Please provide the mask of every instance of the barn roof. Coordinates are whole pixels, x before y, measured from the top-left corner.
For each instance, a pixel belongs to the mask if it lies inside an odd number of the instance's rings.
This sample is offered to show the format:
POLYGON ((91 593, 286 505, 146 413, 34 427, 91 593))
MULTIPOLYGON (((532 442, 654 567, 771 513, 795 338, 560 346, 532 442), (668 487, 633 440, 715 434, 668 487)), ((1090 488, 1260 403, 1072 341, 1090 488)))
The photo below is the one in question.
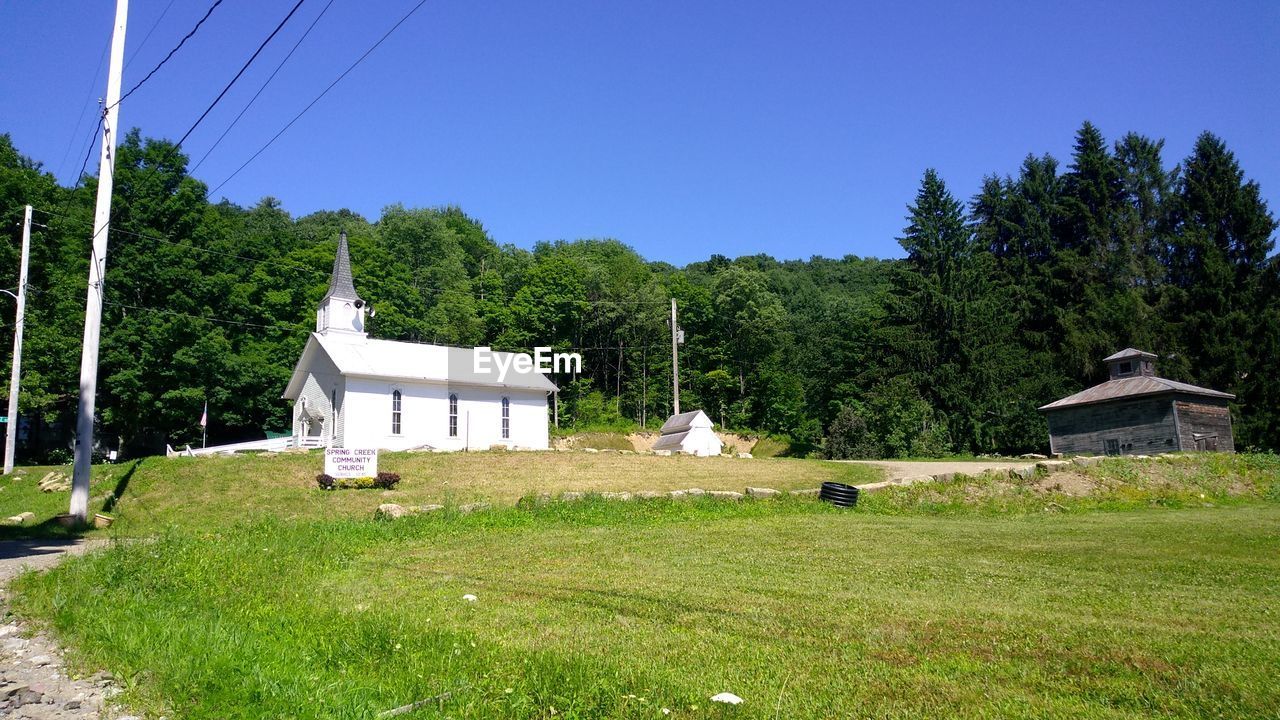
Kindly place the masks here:
MULTIPOLYGON (((340 336, 312 333, 297 364, 283 397, 290 399, 297 398, 315 353, 322 352, 329 357, 342 375, 408 381, 450 383, 549 391, 558 389, 546 376, 536 372, 519 373, 512 366, 501 383, 496 381, 497 373, 477 374, 473 372, 472 348, 383 340, 347 335, 340 336)), ((511 353, 492 352, 495 357, 505 357, 511 353)))
POLYGON ((1103 362, 1109 362, 1133 358, 1137 358, 1151 360, 1157 359, 1157 355, 1130 347, 1115 353, 1105 358, 1103 362))
MULTIPOLYGON (((1233 399, 1235 395, 1153 376, 1136 376, 1113 379, 1075 394, 1040 407, 1040 411, 1055 410, 1068 407, 1108 402, 1135 397, 1150 396, 1168 393, 1182 393, 1216 398, 1233 399)), ((1112 356, 1107 360, 1114 360, 1129 356, 1123 353, 1130 352, 1141 355, 1151 355, 1130 349, 1112 356)))
POLYGON ((653 450, 664 450, 677 449, 681 448, 684 440, 688 435, 690 431, 686 430, 682 432, 664 434, 656 441, 652 447, 653 450))
POLYGON ((707 427, 711 426, 710 420, 706 416, 704 412, 700 410, 695 410, 687 412, 673 415, 663 424, 660 430, 661 435, 666 435, 675 433, 686 432, 692 428, 695 421, 700 415, 705 422, 701 423, 707 427))

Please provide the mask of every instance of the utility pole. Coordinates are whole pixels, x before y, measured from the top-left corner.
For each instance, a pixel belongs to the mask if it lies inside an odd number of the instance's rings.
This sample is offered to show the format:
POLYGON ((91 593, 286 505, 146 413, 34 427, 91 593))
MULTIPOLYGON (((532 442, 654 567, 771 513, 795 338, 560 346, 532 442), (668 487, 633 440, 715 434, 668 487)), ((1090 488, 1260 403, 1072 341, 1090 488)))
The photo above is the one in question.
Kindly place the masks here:
POLYGON ((13 472, 16 447, 16 439, 18 419, 18 402, 20 387, 21 361, 25 315, 25 306, 33 206, 27 205, 24 212, 19 279, 16 297, 15 329, 9 397, 4 464, 3 470, 6 475, 13 472))
POLYGON ((671 332, 673 375, 673 415, 680 415, 679 392, 678 347, 677 337, 678 333, 677 316, 677 309, 676 298, 671 298, 671 332))
POLYGON ((82 525, 87 519, 92 455, 94 444, 94 422, 102 307, 114 172, 115 153, 128 7, 128 0, 116 0, 116 10, 110 55, 109 72, 103 115, 99 170, 91 254, 89 267, 76 439, 76 449, 69 514, 82 525))

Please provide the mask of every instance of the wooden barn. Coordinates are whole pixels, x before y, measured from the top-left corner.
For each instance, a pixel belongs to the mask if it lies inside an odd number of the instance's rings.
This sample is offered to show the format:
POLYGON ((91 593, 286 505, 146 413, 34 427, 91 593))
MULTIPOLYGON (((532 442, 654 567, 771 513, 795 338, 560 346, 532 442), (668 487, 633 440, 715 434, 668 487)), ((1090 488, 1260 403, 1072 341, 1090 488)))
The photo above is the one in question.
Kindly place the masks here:
POLYGON ((1068 455, 1087 454, 1123 455, 1128 454, 1153 454, 1178 451, 1214 451, 1235 452, 1228 401, 1235 397, 1231 394, 1157 377, 1154 364, 1157 355, 1128 347, 1106 358, 1110 380, 1039 408, 1048 421, 1051 453, 1068 455))

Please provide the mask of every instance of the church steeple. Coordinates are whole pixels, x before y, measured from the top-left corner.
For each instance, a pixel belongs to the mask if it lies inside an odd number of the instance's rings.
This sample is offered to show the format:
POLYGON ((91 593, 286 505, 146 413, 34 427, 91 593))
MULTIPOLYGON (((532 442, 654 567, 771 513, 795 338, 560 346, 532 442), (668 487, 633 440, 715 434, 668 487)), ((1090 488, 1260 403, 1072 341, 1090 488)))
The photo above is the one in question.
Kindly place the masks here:
POLYGON ((364 336, 364 316, 367 305, 359 297, 354 287, 346 232, 342 232, 340 235, 329 289, 321 301, 317 314, 317 332, 324 334, 331 332, 353 333, 364 336))

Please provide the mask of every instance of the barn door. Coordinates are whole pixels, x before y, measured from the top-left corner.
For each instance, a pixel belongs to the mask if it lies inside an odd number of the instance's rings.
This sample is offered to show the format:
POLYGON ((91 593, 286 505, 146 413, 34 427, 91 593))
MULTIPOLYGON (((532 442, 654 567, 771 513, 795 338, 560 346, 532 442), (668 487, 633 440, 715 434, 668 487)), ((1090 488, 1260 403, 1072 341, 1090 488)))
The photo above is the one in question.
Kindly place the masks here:
POLYGON ((1202 451, 1217 452, 1217 435, 1212 435, 1195 439, 1197 451, 1202 451))

